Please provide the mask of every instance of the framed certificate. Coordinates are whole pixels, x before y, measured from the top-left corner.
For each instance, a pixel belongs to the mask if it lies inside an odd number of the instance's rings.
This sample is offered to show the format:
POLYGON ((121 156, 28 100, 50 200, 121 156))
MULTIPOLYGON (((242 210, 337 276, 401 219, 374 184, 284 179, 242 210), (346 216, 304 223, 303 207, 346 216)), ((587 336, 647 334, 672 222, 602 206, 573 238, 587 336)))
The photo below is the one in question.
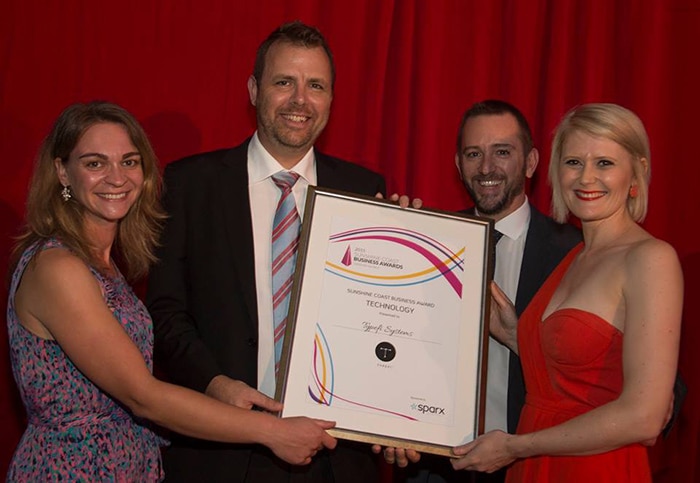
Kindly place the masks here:
POLYGON ((383 200, 309 186, 277 389, 276 398, 285 404, 281 416, 305 416, 336 421, 336 428, 330 431, 335 437, 450 456, 452 447, 469 442, 483 432, 483 410, 485 390, 485 367, 488 333, 489 285, 491 274, 493 220, 426 209, 403 208, 383 200))

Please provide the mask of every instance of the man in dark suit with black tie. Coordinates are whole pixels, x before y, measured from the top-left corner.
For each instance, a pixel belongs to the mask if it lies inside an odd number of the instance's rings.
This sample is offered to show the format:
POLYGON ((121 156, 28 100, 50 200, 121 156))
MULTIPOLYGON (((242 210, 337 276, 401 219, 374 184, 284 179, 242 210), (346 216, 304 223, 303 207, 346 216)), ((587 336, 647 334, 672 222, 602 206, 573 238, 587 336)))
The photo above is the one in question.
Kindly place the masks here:
MULTIPOLYGON (((158 256, 160 261, 150 273, 147 302, 154 321, 156 361, 173 382, 202 391, 215 398, 241 407, 274 410, 281 406, 270 398, 275 392, 275 350, 273 314, 271 243, 274 217, 281 193, 272 176, 289 172, 296 181, 291 189, 299 216, 303 216, 303 204, 309 184, 373 196, 386 190, 383 177, 363 167, 322 154, 312 147, 329 119, 335 73, 332 55, 322 35, 314 28, 295 21, 274 31, 260 46, 248 85, 250 100, 257 110, 257 131, 239 147, 196 155, 170 164, 165 171, 165 206, 169 214, 158 256)), ((289 467, 262 446, 216 444, 174 435, 164 458, 167 481, 246 482, 375 482, 378 477, 373 456, 367 447, 342 441, 333 452, 321 451, 307 467, 289 467)))
MULTIPOLYGON (((473 105, 464 113, 458 133, 455 161, 464 185, 476 206, 464 212, 492 218, 495 222, 495 229, 503 235, 496 244, 496 266, 494 278, 498 284, 515 303, 517 314, 521 313, 548 276, 563 258, 581 239, 580 231, 571 225, 562 225, 545 216, 529 203, 525 190, 526 180, 532 177, 539 162, 539 154, 533 143, 530 128, 524 115, 511 104, 498 100, 487 100, 473 105)), ((525 394, 519 358, 494 339, 489 339, 485 430, 499 429, 515 432, 525 394)), ((421 464, 409 466, 400 480, 413 483, 424 482, 428 483, 470 481, 464 472, 454 472, 447 458, 423 455, 421 464)), ((505 476, 505 470, 494 474, 474 473, 473 477, 479 482, 501 482, 505 476)), ((396 459, 400 465, 406 464, 405 454, 389 450, 389 461, 396 459)))
MULTIPOLYGON (((493 278, 515 303, 518 315, 522 312, 544 281, 561 260, 581 239, 580 231, 571 225, 556 223, 529 203, 525 191, 525 180, 532 177, 539 162, 539 154, 533 143, 530 129, 524 116, 517 108, 503 101, 487 100, 473 105, 464 115, 458 140, 456 163, 465 186, 476 206, 470 212, 495 219, 495 230, 503 234, 496 246, 496 269, 493 278)), ((514 433, 524 401, 524 387, 518 358, 494 339, 490 339, 487 385, 486 431, 497 428, 514 433)))

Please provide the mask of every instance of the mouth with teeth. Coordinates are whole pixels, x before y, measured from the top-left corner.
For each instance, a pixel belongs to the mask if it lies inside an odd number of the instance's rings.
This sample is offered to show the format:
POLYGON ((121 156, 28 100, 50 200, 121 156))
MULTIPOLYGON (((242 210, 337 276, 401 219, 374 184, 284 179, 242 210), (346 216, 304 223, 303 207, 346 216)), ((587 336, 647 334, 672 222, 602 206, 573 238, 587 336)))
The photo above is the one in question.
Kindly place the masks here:
POLYGON ((479 186, 488 188, 489 187, 494 187, 499 186, 504 181, 500 179, 491 179, 489 180, 477 180, 479 186))
POLYGON ((298 114, 283 114, 282 117, 287 120, 296 123, 303 123, 309 120, 310 116, 298 114))
POLYGON ((98 193, 97 196, 109 200, 120 200, 126 198, 126 197, 128 193, 98 193))
POLYGON ((600 191, 591 191, 573 190, 577 198, 586 201, 596 200, 604 196, 606 192, 600 191))

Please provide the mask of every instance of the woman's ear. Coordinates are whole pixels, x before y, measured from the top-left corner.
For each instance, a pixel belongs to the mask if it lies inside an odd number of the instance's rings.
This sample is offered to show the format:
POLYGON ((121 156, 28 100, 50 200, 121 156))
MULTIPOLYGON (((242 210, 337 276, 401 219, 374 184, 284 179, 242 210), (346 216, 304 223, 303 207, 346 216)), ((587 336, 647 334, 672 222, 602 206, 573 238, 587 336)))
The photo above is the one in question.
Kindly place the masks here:
POLYGON ((59 182, 64 186, 70 186, 70 181, 69 181, 66 169, 62 159, 58 157, 54 159, 54 164, 59 182))
POLYGON ((645 175, 647 175, 649 171, 649 163, 647 158, 643 157, 641 157, 639 161, 642 167, 642 173, 645 175))

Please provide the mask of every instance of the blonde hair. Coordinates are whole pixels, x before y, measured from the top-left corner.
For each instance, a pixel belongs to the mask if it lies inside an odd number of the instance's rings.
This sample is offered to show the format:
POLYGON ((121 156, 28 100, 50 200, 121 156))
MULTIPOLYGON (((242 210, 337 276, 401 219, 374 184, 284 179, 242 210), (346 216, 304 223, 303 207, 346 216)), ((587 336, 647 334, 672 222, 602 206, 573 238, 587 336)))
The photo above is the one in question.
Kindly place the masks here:
POLYGON ((95 249, 85 233, 83 223, 85 207, 74 199, 65 202, 61 197, 62 186, 57 176, 54 161, 57 157, 65 164, 84 132, 93 125, 100 123, 114 123, 124 127, 141 156, 144 182, 140 196, 119 224, 113 251, 128 279, 135 280, 147 274, 150 264, 156 261, 153 251, 157 244, 163 222, 166 216, 160 204, 160 197, 162 184, 157 159, 144 130, 132 115, 120 106, 108 102, 95 101, 85 104, 72 104, 61 113, 39 151, 29 189, 24 228, 13 251, 12 270, 27 247, 42 239, 57 238, 73 252, 87 263, 99 270, 104 268, 96 256, 95 249))
POLYGON ((627 207, 630 214, 636 222, 642 222, 646 216, 648 204, 648 190, 651 172, 651 161, 648 137, 642 122, 636 114, 621 106, 610 103, 592 103, 578 106, 570 110, 563 118, 556 129, 552 145, 549 169, 549 180, 552 187, 552 217, 559 222, 566 222, 570 213, 565 203, 558 179, 563 145, 570 134, 579 132, 613 141, 623 147, 633 157, 633 174, 638 187, 636 197, 628 196, 627 207), (642 160, 646 158, 646 169, 642 160))

